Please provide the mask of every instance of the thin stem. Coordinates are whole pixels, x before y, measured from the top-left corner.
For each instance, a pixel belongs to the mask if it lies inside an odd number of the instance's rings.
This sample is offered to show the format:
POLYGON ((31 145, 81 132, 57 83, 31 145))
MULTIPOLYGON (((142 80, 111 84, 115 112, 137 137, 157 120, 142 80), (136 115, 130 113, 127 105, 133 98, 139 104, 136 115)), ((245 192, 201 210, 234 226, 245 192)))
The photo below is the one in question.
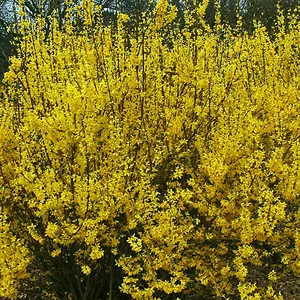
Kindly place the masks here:
POLYGON ((112 300, 113 284, 113 255, 114 254, 110 253, 110 275, 109 290, 109 300, 112 300))

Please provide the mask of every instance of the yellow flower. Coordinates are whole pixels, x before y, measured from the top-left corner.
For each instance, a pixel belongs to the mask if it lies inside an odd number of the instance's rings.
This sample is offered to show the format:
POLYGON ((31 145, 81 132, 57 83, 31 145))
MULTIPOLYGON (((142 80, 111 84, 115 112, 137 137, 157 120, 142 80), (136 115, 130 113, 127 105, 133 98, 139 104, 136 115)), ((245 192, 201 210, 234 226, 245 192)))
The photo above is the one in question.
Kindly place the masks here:
POLYGON ((53 250, 51 253, 51 256, 54 257, 58 256, 61 252, 61 249, 55 249, 57 250, 53 250))
POLYGON ((94 260, 100 259, 102 256, 103 258, 104 252, 98 245, 95 246, 94 247, 93 245, 92 250, 90 254, 91 259, 94 260))
POLYGON ((84 264, 81 268, 83 273, 86 275, 89 275, 91 272, 91 268, 89 266, 85 265, 84 264))
POLYGON ((58 233, 59 228, 58 225, 57 225, 53 223, 49 222, 46 229, 46 235, 50 237, 51 238, 55 238, 57 233, 58 233))
POLYGON ((268 275, 268 279, 274 282, 277 281, 277 276, 275 271, 273 269, 268 275))
POLYGON ((142 249, 142 240, 138 238, 133 234, 132 236, 127 239, 127 241, 130 245, 133 251, 136 252, 140 252, 142 249))

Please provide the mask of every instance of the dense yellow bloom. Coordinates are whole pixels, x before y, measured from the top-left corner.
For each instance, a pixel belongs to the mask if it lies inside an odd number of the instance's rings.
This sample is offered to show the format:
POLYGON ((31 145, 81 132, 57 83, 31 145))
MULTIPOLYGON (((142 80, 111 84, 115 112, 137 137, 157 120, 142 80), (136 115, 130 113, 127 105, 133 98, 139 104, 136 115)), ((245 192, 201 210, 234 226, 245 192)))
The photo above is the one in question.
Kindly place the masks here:
POLYGON ((17 289, 19 285, 20 280, 26 278, 26 270, 27 266, 31 260, 30 254, 23 241, 12 234, 11 230, 11 226, 4 215, 0 214, 0 243, 1 247, 0 258, 0 295, 4 295, 12 299, 16 297, 17 293, 17 289))
MULTIPOLYGON (((69 19, 61 30, 55 20, 51 23, 51 34, 47 40, 42 32, 46 21, 38 20, 36 27, 26 21, 19 26, 23 36, 17 57, 12 57, 10 69, 5 75, 3 92, 4 98, 0 103, 0 207, 2 219, 0 235, 0 296, 14 298, 20 281, 25 277, 30 261, 39 262, 39 249, 46 262, 56 267, 68 263, 84 281, 117 269, 122 273, 121 291, 136 299, 155 299, 157 294, 197 294, 206 288, 219 297, 238 296, 242 299, 282 298, 269 287, 264 291, 250 278, 251 268, 264 268, 266 256, 276 253, 283 262, 283 272, 300 273, 300 212, 299 208, 300 186, 300 103, 299 99, 300 81, 299 57, 300 47, 300 24, 290 22, 289 30, 282 34, 282 26, 273 41, 259 24, 253 34, 239 33, 219 24, 214 31, 204 22, 203 15, 209 1, 204 1, 196 10, 194 18, 186 15, 186 27, 181 31, 175 26, 171 29, 176 13, 175 8, 168 8, 168 1, 159 1, 154 18, 143 16, 141 36, 126 31, 127 16, 121 14, 115 31, 99 22, 95 24, 91 1, 83 1, 76 11, 85 21, 80 33, 69 19)), ((272 272, 264 279, 274 281, 277 275, 272 272)))

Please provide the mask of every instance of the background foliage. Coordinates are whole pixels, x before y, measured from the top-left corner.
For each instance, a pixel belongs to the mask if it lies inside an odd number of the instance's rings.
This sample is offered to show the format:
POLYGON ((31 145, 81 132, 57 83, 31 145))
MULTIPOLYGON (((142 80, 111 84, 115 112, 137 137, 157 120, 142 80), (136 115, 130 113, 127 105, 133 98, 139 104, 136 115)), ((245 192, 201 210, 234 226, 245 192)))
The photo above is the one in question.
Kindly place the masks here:
POLYGON ((127 14, 118 13, 116 20, 101 16, 108 12, 88 0, 76 6, 66 1, 63 20, 52 10, 48 19, 40 15, 33 20, 26 5, 19 7, 19 21, 13 26, 17 53, 10 60, 10 67, 1 86, 0 119, 0 216, 0 296, 14 299, 32 287, 31 298, 84 299, 186 299, 196 298, 281 299, 285 289, 278 283, 293 280, 296 285, 300 270, 299 197, 300 192, 299 111, 299 72, 300 34, 297 10, 286 17, 279 9, 272 35, 260 22, 254 22, 251 34, 244 30, 243 18, 238 14, 235 27, 222 22, 222 6, 216 2, 213 22, 206 18, 211 2, 192 3, 190 12, 180 15, 181 10, 165 1, 159 1, 147 14, 128 9, 127 14))

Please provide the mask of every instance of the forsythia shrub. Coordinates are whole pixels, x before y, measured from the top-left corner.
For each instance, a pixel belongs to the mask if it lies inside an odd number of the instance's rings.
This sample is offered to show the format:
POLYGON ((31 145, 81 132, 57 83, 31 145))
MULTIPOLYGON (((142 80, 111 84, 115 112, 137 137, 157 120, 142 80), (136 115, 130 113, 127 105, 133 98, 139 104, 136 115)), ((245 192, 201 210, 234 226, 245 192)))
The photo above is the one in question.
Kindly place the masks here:
POLYGON ((18 53, 11 60, 10 70, 5 74, 0 105, 0 205, 1 210, 0 251, 0 296, 14 299, 26 276, 33 280, 37 270, 48 280, 43 290, 56 299, 110 299, 129 296, 133 299, 183 299, 191 295, 248 299, 282 299, 275 281, 289 273, 299 277, 300 269, 300 60, 300 23, 291 17, 289 28, 285 28, 283 18, 279 13, 276 39, 271 41, 264 27, 258 24, 253 35, 220 24, 217 12, 215 28, 211 30, 202 19, 208 1, 203 1, 192 16, 186 16, 185 28, 180 29, 175 26, 176 10, 165 0, 158 2, 152 17, 144 15, 141 23, 132 32, 127 28, 128 16, 120 14, 117 28, 102 25, 100 10, 93 12, 92 1, 85 1, 79 6, 69 8, 68 17, 61 30, 53 17, 49 35, 45 36, 45 20, 39 19, 36 24, 29 22, 21 8, 21 21, 17 28, 20 38, 18 53), (261 269, 265 277, 263 283, 257 276, 261 269), (82 25, 78 31, 78 19, 82 25))

